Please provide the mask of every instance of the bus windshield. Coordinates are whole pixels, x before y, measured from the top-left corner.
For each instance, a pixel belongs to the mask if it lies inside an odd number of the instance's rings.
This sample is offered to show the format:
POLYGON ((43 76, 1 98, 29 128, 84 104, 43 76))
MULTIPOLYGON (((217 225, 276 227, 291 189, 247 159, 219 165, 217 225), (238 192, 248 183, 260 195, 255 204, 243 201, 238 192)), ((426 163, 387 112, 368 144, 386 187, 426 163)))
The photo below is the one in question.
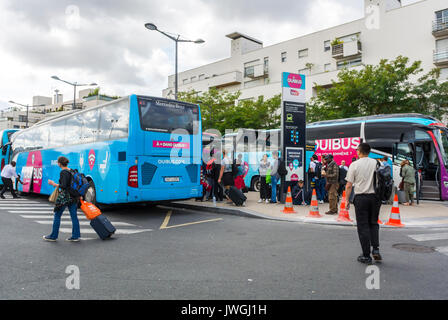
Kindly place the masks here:
POLYGON ((438 142, 442 156, 445 167, 448 167, 448 129, 436 129, 435 131, 434 129, 435 136, 438 142))
POLYGON ((148 98, 139 98, 138 101, 141 124, 142 129, 146 131, 153 131, 169 133, 173 132, 174 130, 181 129, 185 130, 190 134, 197 134, 197 123, 199 120, 199 116, 198 107, 195 105, 174 101, 170 101, 162 99, 148 98))

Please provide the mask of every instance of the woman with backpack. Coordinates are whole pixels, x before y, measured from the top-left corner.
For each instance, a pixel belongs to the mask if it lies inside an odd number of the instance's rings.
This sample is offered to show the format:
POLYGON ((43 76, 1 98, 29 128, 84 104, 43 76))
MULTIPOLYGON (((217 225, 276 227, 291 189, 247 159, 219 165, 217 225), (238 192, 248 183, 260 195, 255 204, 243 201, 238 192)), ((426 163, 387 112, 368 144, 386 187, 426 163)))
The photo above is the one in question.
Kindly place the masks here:
POLYGON ((44 241, 56 241, 58 237, 61 217, 66 207, 68 207, 72 223, 72 236, 65 240, 73 242, 78 242, 80 239, 80 227, 77 215, 77 211, 79 198, 70 194, 71 183, 72 179, 72 174, 68 166, 69 161, 66 157, 60 156, 57 161, 58 165, 61 169, 59 181, 58 185, 53 180, 48 180, 48 183, 56 188, 59 188, 59 194, 55 202, 53 227, 51 235, 43 236, 44 241))

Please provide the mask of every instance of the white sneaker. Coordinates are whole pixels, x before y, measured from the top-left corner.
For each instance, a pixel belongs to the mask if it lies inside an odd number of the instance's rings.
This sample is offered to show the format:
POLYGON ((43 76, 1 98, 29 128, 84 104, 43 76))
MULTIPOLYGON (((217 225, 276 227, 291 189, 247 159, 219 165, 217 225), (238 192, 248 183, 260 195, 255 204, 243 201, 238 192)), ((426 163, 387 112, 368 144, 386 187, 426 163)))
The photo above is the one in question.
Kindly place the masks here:
POLYGON ((324 201, 323 200, 319 200, 318 204, 319 203, 320 204, 324 204, 324 201))
POLYGON ((259 198, 258 203, 262 203, 263 201, 264 200, 260 199, 259 198))
POLYGON ((270 200, 266 199, 265 203, 266 201, 266 203, 270 203, 270 200))

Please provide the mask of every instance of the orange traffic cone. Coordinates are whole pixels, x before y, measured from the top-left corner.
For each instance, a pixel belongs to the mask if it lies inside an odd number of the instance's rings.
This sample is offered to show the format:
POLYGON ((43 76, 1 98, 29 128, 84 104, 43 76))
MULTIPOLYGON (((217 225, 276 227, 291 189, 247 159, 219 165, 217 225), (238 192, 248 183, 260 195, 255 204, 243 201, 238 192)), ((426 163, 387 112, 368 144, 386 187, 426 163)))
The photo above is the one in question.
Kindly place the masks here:
POLYGON ((291 192, 291 188, 289 185, 286 198, 284 210, 283 208, 282 212, 285 213, 296 213, 296 211, 294 211, 291 192))
POLYGON ((337 221, 344 222, 354 222, 350 219, 349 212, 346 208, 346 194, 344 189, 341 202, 339 215, 337 219, 337 221))
POLYGON ((321 218, 322 217, 319 213, 317 197, 315 188, 313 190, 312 197, 309 214, 308 213, 307 217, 317 218, 321 218))
POLYGON ((398 196, 399 195, 395 194, 393 205, 391 211, 390 217, 389 221, 384 225, 399 227, 404 227, 404 223, 403 225, 401 222, 399 207, 398 200, 398 196))

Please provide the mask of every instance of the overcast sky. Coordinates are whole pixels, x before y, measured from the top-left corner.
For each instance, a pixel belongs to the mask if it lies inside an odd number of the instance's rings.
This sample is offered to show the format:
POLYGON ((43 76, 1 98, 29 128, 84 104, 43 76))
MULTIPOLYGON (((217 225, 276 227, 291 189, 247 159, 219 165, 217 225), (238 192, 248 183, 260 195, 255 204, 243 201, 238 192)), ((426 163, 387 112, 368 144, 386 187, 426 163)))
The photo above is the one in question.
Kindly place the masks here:
MULTIPOLYGON (((7 101, 12 100, 25 104, 31 104, 33 95, 53 96, 55 89, 59 89, 65 100, 72 99, 73 87, 49 78, 54 75, 72 82, 85 83, 97 82, 103 93, 114 95, 125 95, 133 93, 161 96, 162 90, 167 87, 167 76, 174 73, 174 42, 158 33, 144 29, 145 22, 153 22, 162 30, 179 34, 188 39, 204 38, 205 44, 182 43, 179 48, 179 71, 197 67, 230 56, 230 39, 225 38, 226 34, 236 31, 241 32, 263 41, 266 46, 363 17, 363 0, 159 0, 0 0, 0 109, 8 106, 7 101)), ((404 5, 418 0, 402 0, 404 5)))

